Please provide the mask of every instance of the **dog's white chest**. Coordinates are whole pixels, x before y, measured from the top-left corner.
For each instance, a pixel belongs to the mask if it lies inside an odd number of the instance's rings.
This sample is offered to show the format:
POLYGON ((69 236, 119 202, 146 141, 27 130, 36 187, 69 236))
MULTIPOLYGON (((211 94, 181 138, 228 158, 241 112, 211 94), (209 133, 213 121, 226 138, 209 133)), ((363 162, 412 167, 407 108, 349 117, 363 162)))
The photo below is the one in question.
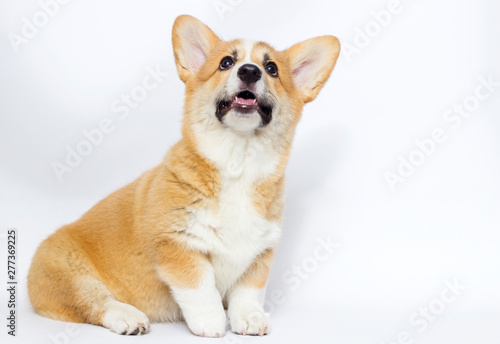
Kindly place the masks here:
POLYGON ((214 244, 213 261, 217 283, 220 291, 225 291, 243 273, 258 255, 268 248, 274 246, 279 238, 280 232, 280 226, 261 217, 254 209, 250 192, 250 188, 243 187, 237 183, 228 183, 222 193, 220 204, 220 210, 217 216, 220 226, 216 235, 220 238, 221 245, 214 244))
POLYGON ((263 217, 255 210, 253 196, 257 182, 264 179, 275 170, 278 160, 278 156, 266 151, 265 147, 251 142, 242 148, 235 145, 219 156, 221 160, 217 161, 221 173, 222 183, 217 212, 201 208, 192 214, 189 232, 197 238, 196 244, 211 255, 218 289, 224 294, 244 272, 258 255, 268 248, 273 247, 278 241, 281 231, 279 223, 269 221, 263 217))

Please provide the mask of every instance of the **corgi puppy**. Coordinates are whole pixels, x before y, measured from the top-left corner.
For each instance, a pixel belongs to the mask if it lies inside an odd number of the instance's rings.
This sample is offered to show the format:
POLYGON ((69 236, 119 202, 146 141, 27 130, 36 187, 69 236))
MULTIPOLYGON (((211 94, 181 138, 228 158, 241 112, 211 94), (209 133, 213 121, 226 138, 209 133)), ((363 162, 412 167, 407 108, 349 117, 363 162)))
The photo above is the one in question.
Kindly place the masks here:
POLYGON ((295 130, 305 104, 313 100, 329 77, 339 55, 340 45, 337 38, 330 36, 312 38, 279 52, 267 43, 244 40, 223 41, 199 20, 184 14, 175 20, 172 36, 175 60, 179 76, 186 86, 181 140, 172 147, 160 165, 146 172, 135 181, 102 200, 75 222, 61 228, 41 243, 33 258, 28 277, 29 298, 37 313, 58 320, 99 325, 119 334, 132 335, 148 333, 151 322, 185 321, 192 333, 199 336, 222 337, 226 329, 226 308, 231 331, 244 335, 266 335, 271 327, 263 306, 265 289, 273 256, 281 231, 285 171, 295 130))

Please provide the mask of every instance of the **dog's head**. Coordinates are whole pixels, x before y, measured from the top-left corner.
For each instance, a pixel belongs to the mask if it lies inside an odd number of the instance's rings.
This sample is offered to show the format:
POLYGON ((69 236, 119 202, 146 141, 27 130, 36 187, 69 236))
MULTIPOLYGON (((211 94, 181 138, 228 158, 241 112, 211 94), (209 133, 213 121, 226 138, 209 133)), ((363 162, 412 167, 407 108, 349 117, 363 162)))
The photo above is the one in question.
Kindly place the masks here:
POLYGON ((222 41, 206 26, 194 17, 183 15, 176 19, 173 29, 173 45, 176 64, 180 78, 186 85, 185 123, 189 126, 197 125, 219 131, 228 130, 245 135, 255 135, 267 131, 273 132, 277 135, 295 126, 300 117, 303 104, 312 101, 317 95, 329 76, 337 60, 340 49, 339 41, 333 36, 316 37, 295 45, 284 51, 278 51, 266 43, 243 40, 222 41))

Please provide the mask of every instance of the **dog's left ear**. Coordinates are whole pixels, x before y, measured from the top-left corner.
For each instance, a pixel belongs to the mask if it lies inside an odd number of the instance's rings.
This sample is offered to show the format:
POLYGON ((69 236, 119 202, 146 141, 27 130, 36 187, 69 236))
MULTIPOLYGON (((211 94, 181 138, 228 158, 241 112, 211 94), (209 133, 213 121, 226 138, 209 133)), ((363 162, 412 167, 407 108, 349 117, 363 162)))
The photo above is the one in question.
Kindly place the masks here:
POLYGON ((185 82, 201 68, 205 61, 209 52, 220 40, 207 26, 197 19, 188 15, 182 15, 177 17, 174 23, 172 33, 172 41, 176 65, 180 79, 185 82))
POLYGON ((320 36, 304 41, 293 46, 285 51, 289 58, 293 79, 301 94, 304 103, 312 101, 317 95, 329 77, 335 65, 340 52, 340 44, 338 39, 333 36, 320 36))

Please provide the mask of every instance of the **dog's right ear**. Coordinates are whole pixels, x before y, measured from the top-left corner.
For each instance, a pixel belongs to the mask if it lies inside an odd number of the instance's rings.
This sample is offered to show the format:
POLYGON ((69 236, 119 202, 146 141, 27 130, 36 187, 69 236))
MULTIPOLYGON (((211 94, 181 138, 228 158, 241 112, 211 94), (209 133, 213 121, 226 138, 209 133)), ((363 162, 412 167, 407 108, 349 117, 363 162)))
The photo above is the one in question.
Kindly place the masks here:
POLYGON ((182 15, 177 17, 174 23, 172 33, 172 41, 176 65, 180 79, 185 82, 197 72, 205 62, 209 52, 220 40, 207 26, 197 19, 188 15, 182 15))

